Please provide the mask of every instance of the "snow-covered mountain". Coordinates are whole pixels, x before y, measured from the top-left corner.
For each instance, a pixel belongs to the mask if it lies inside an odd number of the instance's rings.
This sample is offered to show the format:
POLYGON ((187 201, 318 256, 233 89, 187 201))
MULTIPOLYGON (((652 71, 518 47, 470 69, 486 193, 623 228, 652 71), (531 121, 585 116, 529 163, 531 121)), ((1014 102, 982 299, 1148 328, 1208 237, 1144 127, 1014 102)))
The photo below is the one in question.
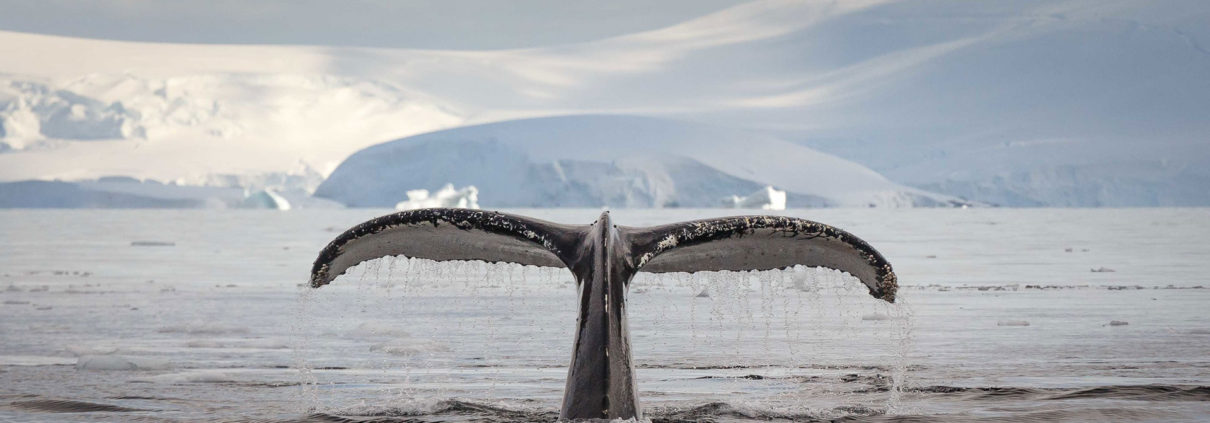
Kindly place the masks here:
POLYGON ((292 207, 315 208, 339 208, 344 206, 332 201, 316 198, 303 191, 293 190, 279 193, 271 188, 252 190, 244 188, 209 186, 187 186, 160 183, 155 181, 142 181, 127 177, 106 177, 93 180, 67 182, 63 181, 36 181, 0 182, 0 208, 200 208, 215 209, 238 208, 259 208, 286 210, 292 207))
MULTIPOLYGON (((512 49, 429 50, 324 46, 202 45, 104 41, 0 31, 0 181, 35 179, 87 180, 115 174, 182 184, 207 184, 217 174, 256 179, 273 174, 327 174, 349 154, 382 141, 447 128, 533 117, 587 114, 622 114, 671 118, 760 131, 859 163, 900 184, 1002 205, 1097 206, 1210 205, 1210 118, 1210 3, 1201 0, 931 1, 769 1, 745 3, 660 28, 599 39, 512 49)), ((694 163, 663 167, 693 173, 694 163)))
POLYGON ((723 199, 746 194, 769 185, 786 190, 789 206, 903 207, 961 205, 957 199, 894 184, 866 167, 761 133, 672 120, 630 116, 584 115, 517 120, 458 128, 409 137, 369 147, 352 155, 319 186, 314 195, 357 207, 393 205, 415 188, 435 189, 447 183, 478 186, 480 203, 487 207, 602 207, 717 207, 723 199))

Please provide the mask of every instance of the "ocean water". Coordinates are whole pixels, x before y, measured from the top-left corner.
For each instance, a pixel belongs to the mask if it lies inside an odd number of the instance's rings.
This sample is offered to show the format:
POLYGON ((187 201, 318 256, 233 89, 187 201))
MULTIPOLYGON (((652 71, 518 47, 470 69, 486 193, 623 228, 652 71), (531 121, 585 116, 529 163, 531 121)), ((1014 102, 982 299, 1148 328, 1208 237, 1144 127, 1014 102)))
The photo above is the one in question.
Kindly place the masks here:
MULTIPOLYGON (((364 264, 318 291, 303 287, 316 252, 341 231, 387 210, 203 211, 4 210, 0 212, 0 421, 555 421, 571 352, 576 308, 576 285, 566 270, 476 263, 442 264, 396 257, 364 264)), ((932 210, 825 209, 783 212, 839 226, 869 241, 893 263, 903 285, 899 303, 891 306, 868 297, 857 281, 841 273, 816 269, 638 277, 630 288, 629 315, 641 402, 651 421, 835 420, 1006 421, 1207 421, 1210 412, 1210 209, 1006 209, 932 210)), ((735 214, 733 210, 615 210, 612 217, 621 225, 640 226, 735 214)), ((520 214, 566 223, 591 223, 600 210, 515 210, 520 214)))

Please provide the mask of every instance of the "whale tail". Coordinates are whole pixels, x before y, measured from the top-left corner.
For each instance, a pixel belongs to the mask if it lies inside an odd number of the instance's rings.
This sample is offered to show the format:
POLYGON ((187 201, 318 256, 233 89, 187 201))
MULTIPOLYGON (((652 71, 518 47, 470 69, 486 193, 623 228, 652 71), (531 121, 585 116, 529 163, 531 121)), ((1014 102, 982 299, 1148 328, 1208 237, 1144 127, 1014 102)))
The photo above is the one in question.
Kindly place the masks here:
POLYGON ((365 261, 388 256, 404 256, 438 261, 471 260, 569 268, 580 286, 580 307, 576 336, 560 420, 641 418, 634 380, 625 310, 627 287, 636 272, 678 272, 772 270, 799 265, 830 268, 850 273, 866 286, 873 297, 894 303, 898 280, 888 262, 866 242, 842 230, 805 219, 775 216, 746 216, 708 219, 644 228, 613 225, 607 211, 591 225, 563 225, 520 216, 478 210, 437 208, 405 211, 369 220, 339 235, 321 251, 312 269, 311 287, 326 286, 351 267, 365 261))
MULTIPOLYGON (((617 226, 619 232, 628 242, 636 271, 656 273, 679 272, 769 270, 795 266, 822 267, 847 272, 864 284, 875 298, 894 303, 898 282, 890 264, 870 245, 857 237, 835 227, 799 218, 776 216, 738 216, 684 222, 645 228, 617 226)), ((405 211, 376 218, 355 226, 337 237, 322 250, 312 269, 311 286, 317 288, 328 284, 351 267, 365 261, 391 256, 429 259, 434 261, 471 260, 551 267, 572 267, 582 255, 581 246, 592 225, 565 225, 509 214, 479 210, 434 208, 405 211)))

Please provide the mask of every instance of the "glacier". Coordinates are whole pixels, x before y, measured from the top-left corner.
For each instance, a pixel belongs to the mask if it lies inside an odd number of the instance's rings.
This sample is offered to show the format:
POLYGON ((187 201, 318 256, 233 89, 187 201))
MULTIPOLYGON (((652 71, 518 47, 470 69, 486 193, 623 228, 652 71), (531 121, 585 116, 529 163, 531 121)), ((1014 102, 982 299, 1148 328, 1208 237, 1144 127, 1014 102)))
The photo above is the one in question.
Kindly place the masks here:
POLYGON ((372 146, 351 155, 317 188, 314 195, 355 207, 390 207, 411 190, 436 188, 447 183, 480 187, 478 198, 486 207, 719 207, 718 201, 739 192, 754 192, 770 185, 785 187, 787 207, 879 207, 958 206, 966 203, 960 199, 896 184, 865 167, 779 138, 756 132, 675 120, 621 115, 577 115, 507 121, 432 132, 372 146))

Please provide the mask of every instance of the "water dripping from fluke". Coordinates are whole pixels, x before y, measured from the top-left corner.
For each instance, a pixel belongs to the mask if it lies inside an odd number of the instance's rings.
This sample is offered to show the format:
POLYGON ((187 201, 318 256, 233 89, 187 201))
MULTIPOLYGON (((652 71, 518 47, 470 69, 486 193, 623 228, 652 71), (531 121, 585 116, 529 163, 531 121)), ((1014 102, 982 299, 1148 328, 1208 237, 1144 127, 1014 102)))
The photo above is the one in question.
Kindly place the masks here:
MULTIPOLYGON (((337 237, 321 251, 312 269, 310 287, 317 288, 327 285, 351 267, 377 258, 399 256, 436 261, 476 261, 509 263, 522 266, 565 267, 573 273, 579 288, 579 311, 572 354, 559 420, 636 419, 644 418, 637 393, 626 314, 628 286, 638 272, 655 273, 772 270, 801 266, 833 269, 856 277, 874 298, 893 303, 899 286, 890 264, 866 242, 842 230, 809 220, 779 216, 744 216, 699 220, 652 227, 630 227, 615 225, 606 211, 590 225, 567 225, 490 211, 437 208, 405 211, 376 218, 356 226, 337 237)), ((752 288, 748 276, 739 276, 720 286, 731 297, 752 288)), ((741 318, 750 318, 754 310, 743 308, 741 318)))

